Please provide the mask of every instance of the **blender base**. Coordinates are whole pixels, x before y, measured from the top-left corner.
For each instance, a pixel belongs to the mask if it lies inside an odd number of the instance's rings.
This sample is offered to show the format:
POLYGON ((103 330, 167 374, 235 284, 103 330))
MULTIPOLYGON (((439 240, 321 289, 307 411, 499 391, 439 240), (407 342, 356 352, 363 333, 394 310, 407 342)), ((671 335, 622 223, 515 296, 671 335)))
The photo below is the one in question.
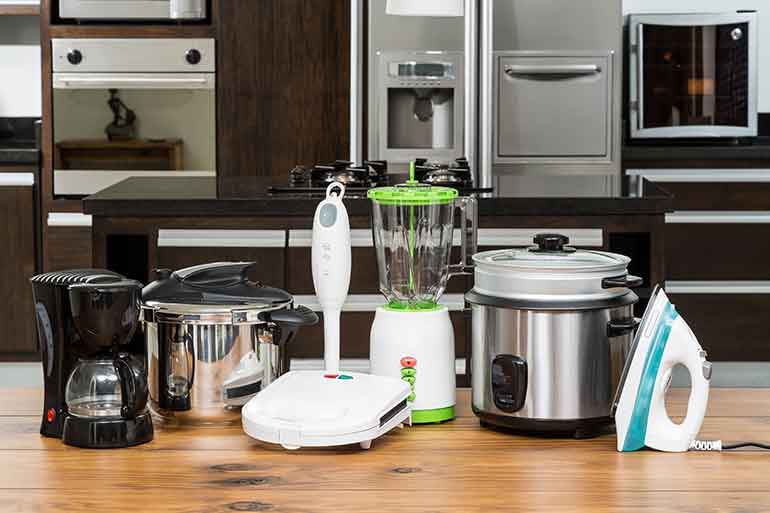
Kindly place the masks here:
POLYGON ((444 422, 455 418, 456 384, 454 333, 448 309, 444 306, 438 306, 435 310, 401 311, 383 307, 377 309, 370 337, 371 374, 398 378, 410 384, 412 392, 408 399, 412 407, 412 424, 423 424, 444 422))

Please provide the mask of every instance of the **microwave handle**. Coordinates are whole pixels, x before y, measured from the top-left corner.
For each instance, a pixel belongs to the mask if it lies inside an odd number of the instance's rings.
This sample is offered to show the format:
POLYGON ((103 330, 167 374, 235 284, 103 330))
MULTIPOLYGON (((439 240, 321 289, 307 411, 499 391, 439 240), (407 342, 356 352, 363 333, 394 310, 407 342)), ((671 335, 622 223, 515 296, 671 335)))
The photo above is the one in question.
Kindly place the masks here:
POLYGON ((636 109, 637 119, 637 129, 642 130, 644 127, 644 122, 643 85, 643 56, 644 40, 643 42, 644 24, 639 23, 637 27, 636 65, 636 97, 634 102, 632 98, 632 108, 636 109))
POLYGON ((214 89, 214 79, 203 75, 194 75, 182 77, 152 76, 123 76, 119 75, 95 76, 68 74, 64 76, 55 73, 53 83, 54 89, 118 89, 122 88, 145 89, 214 89))

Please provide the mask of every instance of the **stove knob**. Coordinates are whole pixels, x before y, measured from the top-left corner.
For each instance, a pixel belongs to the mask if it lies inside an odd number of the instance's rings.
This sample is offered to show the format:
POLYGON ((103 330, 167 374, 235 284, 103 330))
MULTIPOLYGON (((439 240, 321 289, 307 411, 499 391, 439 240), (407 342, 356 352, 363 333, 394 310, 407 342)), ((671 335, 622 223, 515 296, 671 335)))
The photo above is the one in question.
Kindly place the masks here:
POLYGON ((68 62, 73 65, 77 65, 81 63, 83 59, 82 53, 78 49, 73 49, 68 52, 67 57, 68 62))
POLYGON ((186 52, 185 58, 188 63, 192 65, 196 65, 201 62, 202 58, 200 51, 196 49, 191 49, 186 52))

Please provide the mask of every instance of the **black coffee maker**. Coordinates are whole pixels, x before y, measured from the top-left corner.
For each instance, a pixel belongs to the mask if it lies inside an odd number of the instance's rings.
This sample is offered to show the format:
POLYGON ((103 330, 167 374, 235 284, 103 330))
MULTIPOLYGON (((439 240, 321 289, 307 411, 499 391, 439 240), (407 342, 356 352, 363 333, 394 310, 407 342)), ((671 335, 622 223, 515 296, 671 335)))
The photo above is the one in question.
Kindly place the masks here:
POLYGON ((125 447, 150 441, 153 436, 152 422, 147 407, 147 381, 144 344, 132 340, 139 321, 139 301, 142 285, 110 271, 98 270, 77 270, 50 273, 32 277, 32 283, 44 375, 45 395, 41 434, 61 438, 69 445, 93 448, 125 447))

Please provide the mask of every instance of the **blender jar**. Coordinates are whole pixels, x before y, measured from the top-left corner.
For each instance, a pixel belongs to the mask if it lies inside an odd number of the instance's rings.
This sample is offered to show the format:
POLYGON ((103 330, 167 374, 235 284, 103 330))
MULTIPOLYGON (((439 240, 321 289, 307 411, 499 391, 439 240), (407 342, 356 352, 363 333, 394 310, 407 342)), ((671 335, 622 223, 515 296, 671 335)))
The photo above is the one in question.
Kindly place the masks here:
POLYGON ((439 297, 443 294, 449 278, 455 274, 466 274, 469 267, 466 263, 468 243, 467 215, 473 200, 469 198, 458 198, 458 191, 452 188, 423 185, 411 181, 402 185, 372 189, 367 194, 373 202, 372 230, 378 266, 380 291, 387 297, 389 308, 404 310, 428 310, 436 308, 439 297), (457 265, 449 265, 453 239, 455 208, 461 208, 462 262, 457 265))

